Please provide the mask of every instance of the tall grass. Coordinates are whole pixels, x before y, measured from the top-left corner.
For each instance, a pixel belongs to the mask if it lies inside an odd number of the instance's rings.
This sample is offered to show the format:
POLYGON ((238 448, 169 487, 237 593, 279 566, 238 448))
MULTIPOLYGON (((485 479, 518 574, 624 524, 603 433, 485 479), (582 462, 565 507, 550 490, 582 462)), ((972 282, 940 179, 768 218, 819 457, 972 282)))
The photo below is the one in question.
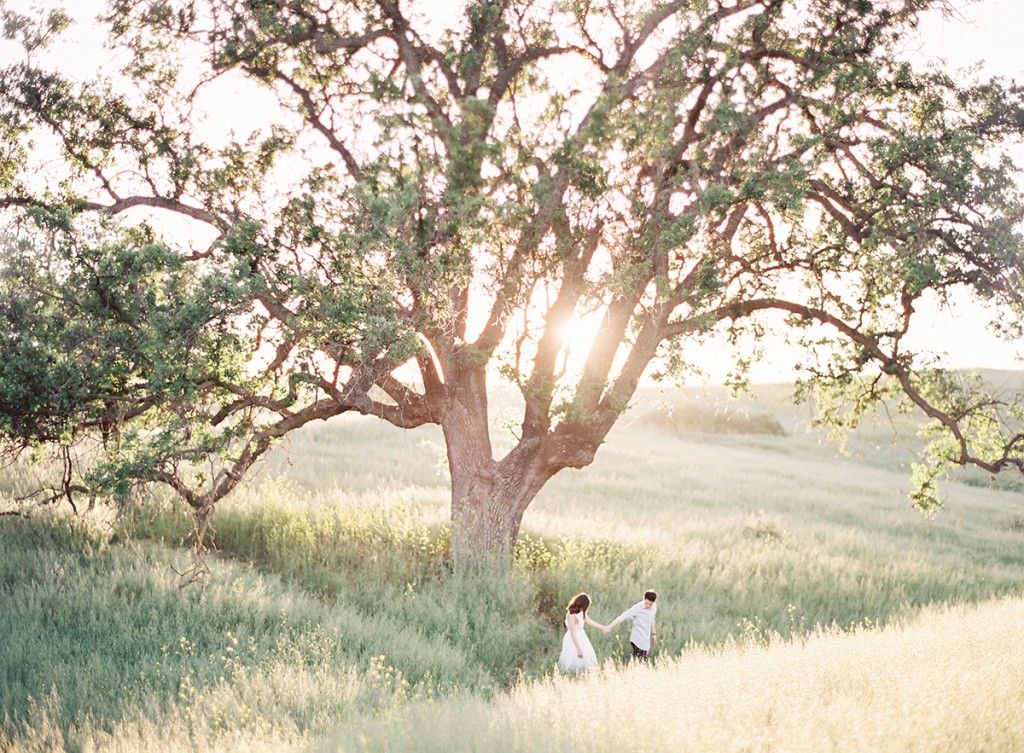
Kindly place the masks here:
MULTIPOLYGON (((524 749, 570 739, 546 729, 577 695, 624 727, 634 722, 615 715, 621 687, 652 687, 690 707, 686 677, 720 684, 730 692, 752 693, 770 675, 796 655, 837 664, 834 683, 861 686, 866 668, 841 659, 882 626, 891 638, 920 613, 974 620, 962 605, 1018 595, 1024 562, 1022 497, 1009 490, 948 483, 948 510, 929 521, 906 506, 908 475, 897 451, 869 453, 884 442, 871 426, 857 439, 866 454, 840 457, 816 435, 728 436, 662 430, 638 418, 667 398, 654 393, 621 423, 590 468, 556 476, 527 512, 512 574, 453 575, 447 565, 447 490, 435 431, 390 432, 378 422, 347 417, 297 434, 271 458, 257 482, 221 505, 213 521, 217 554, 205 558, 211 572, 203 586, 180 587, 190 567, 190 519, 177 504, 157 499, 115 523, 61 516, 0 517, 0 627, 9 639, 0 643, 0 750, 303 750, 341 725, 328 749, 432 750, 450 740, 453 748, 524 749), (628 628, 592 638, 605 670, 577 684, 553 676, 565 602, 580 589, 592 594, 594 618, 608 622, 648 588, 659 590, 659 646, 651 672, 629 666, 628 628), (435 732, 419 746, 400 747, 405 733, 418 743, 417 718, 435 732), (369 734, 382 719, 395 724, 390 738, 369 734), (738 673, 754 678, 737 690, 728 678, 738 673)), ((738 724, 724 709, 695 704, 696 722, 669 723, 671 745, 718 718, 738 724)), ((685 750, 811 750, 782 744, 782 732, 731 749, 712 736, 685 750)), ((769 694, 742 706, 761 727, 784 714, 769 694)), ((772 410, 784 426, 798 426, 798 410, 774 398, 752 410, 772 410)), ((855 697, 846 713, 874 717, 883 702, 857 709, 855 697)), ((983 677, 973 658, 959 671, 976 683, 983 677)), ((496 420, 495 443, 508 442, 496 420)))
MULTIPOLYGON (((213 563, 214 571, 206 588, 179 589, 175 570, 187 567, 188 554, 146 544, 123 547, 108 545, 104 531, 86 529, 79 521, 57 520, 6 521, 0 531, 0 591, 5 608, 0 613, 0 708, 4 709, 6 730, 24 750, 90 750, 126 724, 158 729, 165 723, 185 733, 176 746, 194 738, 217 738, 219 731, 260 736, 271 730, 283 739, 301 740, 359 706, 374 707, 394 694, 388 682, 364 682, 359 662, 341 648, 346 624, 313 599, 249 568, 213 563)), ((158 734, 151 744, 157 747, 166 735, 158 734)))
POLYGON ((438 702, 412 702, 385 719, 359 715, 344 722, 317 750, 322 752, 457 751, 617 751, 637 749, 727 753, 915 753, 1015 753, 1024 747, 1024 647, 1018 639, 1024 613, 1024 600, 1011 599, 974 608, 932 608, 908 624, 893 625, 883 631, 817 632, 803 639, 769 645, 732 643, 722 647, 693 647, 654 666, 608 664, 582 678, 556 676, 520 686, 490 703, 470 696, 438 702))

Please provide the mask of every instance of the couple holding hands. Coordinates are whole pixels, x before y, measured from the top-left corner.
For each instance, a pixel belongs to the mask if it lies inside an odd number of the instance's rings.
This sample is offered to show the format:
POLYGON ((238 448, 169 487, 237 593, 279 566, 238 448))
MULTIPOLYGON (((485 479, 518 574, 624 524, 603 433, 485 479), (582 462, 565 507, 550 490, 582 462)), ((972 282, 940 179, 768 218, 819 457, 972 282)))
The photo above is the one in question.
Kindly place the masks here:
POLYGON ((625 611, 606 626, 591 619, 587 613, 592 601, 586 593, 577 594, 568 604, 565 622, 567 628, 558 662, 559 669, 564 672, 580 672, 598 664, 597 656, 584 629, 587 624, 599 629, 606 634, 619 623, 627 620, 633 622, 630 637, 633 657, 645 661, 651 646, 657 642, 655 623, 657 593, 649 589, 642 600, 625 611))

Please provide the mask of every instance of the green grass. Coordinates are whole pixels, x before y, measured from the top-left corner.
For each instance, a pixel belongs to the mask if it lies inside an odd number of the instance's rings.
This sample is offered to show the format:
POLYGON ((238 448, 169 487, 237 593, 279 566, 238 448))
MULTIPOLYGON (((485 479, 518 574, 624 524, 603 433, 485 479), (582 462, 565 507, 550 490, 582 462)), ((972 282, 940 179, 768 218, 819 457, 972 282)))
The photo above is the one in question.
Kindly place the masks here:
MULTIPOLYGON (((347 417, 298 433, 274 454, 254 484, 223 504, 213 520, 218 553, 206 557, 206 584, 180 588, 195 563, 189 551, 190 521, 177 505, 156 499, 117 523, 94 516, 0 517, 0 667, 0 749, 21 752, 58 750, 357 750, 544 750, 561 747, 573 697, 584 696, 594 732, 579 740, 585 749, 604 750, 639 722, 620 716, 624 688, 643 686, 678 703, 664 708, 657 747, 687 750, 1018 750, 1001 717, 1012 694, 994 694, 985 663, 950 652, 948 641, 985 641, 1019 618, 1019 574, 1024 563, 1024 498, 1015 491, 949 481, 946 510, 930 521, 909 508, 906 439, 891 448, 882 424, 864 427, 852 440, 850 456, 800 428, 801 414, 774 388, 753 402, 725 402, 726 411, 775 416, 786 436, 697 433, 642 418, 670 401, 694 399, 660 391, 643 394, 588 469, 558 475, 527 511, 514 573, 455 577, 446 566, 448 494, 436 431, 399 432, 371 419, 347 417), (883 658, 913 631, 923 631, 916 661, 943 659, 938 670, 995 698, 989 745, 967 736, 965 722, 937 718, 938 699, 922 700, 922 742, 946 734, 963 748, 898 745, 908 737, 886 706, 896 692, 923 693, 927 686, 896 684, 887 666, 925 670, 883 658), (594 618, 608 622, 647 588, 659 590, 659 648, 651 672, 629 667, 627 627, 592 639, 607 668, 579 684, 552 677, 565 602, 580 589, 592 594, 594 618), (796 690, 808 675, 826 684, 836 703, 811 703, 796 690), (715 736, 730 728, 750 730, 748 747, 730 747, 715 736), (695 672, 719 692, 704 703, 686 683, 695 672), (836 712, 861 721, 847 733, 823 720, 836 712), (891 747, 867 745, 888 733, 891 747), (741 711, 725 709, 729 692, 741 711)), ((17 468, 0 489, 22 488, 32 469, 17 468)), ((496 418, 495 443, 509 442, 496 418)), ((711 391, 702 400, 726 400, 723 392, 711 391)))
POLYGON ((127 724, 149 721, 155 733, 163 723, 191 723, 200 716, 208 734, 219 728, 253 732, 266 725, 267 713, 297 734, 308 728, 322 728, 344 709, 364 702, 350 688, 336 650, 340 634, 336 621, 326 621, 323 604, 249 568, 215 565, 207 588, 179 589, 175 571, 187 567, 188 554, 149 544, 110 546, 103 532, 60 519, 4 522, 0 539, 0 581, 5 605, 0 622, 5 639, 0 655, 0 705, 6 712, 5 730, 29 750, 87 750, 127 724), (316 687, 317 692, 294 693, 296 683, 316 687), (32 739, 44 737, 44 744, 34 748, 32 739), (289 679, 301 667, 301 678, 289 679), (288 707, 292 713, 276 718, 288 707))

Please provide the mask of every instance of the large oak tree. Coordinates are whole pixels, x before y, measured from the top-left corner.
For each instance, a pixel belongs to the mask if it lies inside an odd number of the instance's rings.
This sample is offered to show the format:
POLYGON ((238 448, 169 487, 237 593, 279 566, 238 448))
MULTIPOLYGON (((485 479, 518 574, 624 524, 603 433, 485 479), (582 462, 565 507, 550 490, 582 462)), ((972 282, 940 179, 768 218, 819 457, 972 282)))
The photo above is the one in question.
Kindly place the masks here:
POLYGON ((23 59, 0 71, 0 206, 9 218, 0 284, 0 430, 9 451, 53 445, 65 458, 61 495, 128 498, 137 483, 167 483, 204 519, 277 439, 310 422, 355 410, 406 428, 435 423, 443 429, 451 478, 452 552, 457 565, 510 560, 524 511, 547 480, 562 469, 587 467, 646 375, 686 373, 697 345, 713 338, 737 344, 737 375, 755 358, 764 327, 781 326, 806 351, 804 387, 830 387, 839 401, 818 403, 826 420, 851 423, 880 400, 899 395, 932 419, 935 440, 919 470, 917 504, 936 505, 935 477, 948 463, 1022 468, 1015 407, 944 371, 904 344, 922 302, 964 296, 995 305, 1011 337, 1021 318, 1021 203, 1014 166, 1000 149, 1023 131, 1021 91, 1002 81, 964 83, 906 60, 920 14, 949 11, 943 0, 423 0, 110 0, 104 14, 110 63, 95 79, 47 62, 47 48, 69 23, 58 10, 33 20, 4 9, 6 35, 24 48, 23 59), (490 430, 488 385, 500 377, 515 383, 524 398, 511 450, 496 458, 490 430), (72 463, 71 445, 102 439, 85 467, 72 463), (574 323, 593 332, 582 341, 565 336, 574 323))

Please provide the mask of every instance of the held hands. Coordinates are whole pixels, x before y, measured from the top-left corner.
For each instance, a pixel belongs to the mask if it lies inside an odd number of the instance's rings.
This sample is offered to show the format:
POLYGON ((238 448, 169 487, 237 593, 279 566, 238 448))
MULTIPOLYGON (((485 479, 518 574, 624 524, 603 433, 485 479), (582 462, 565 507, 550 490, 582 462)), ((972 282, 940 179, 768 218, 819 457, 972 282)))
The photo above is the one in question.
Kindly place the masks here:
POLYGON ((601 628, 602 632, 606 635, 609 634, 611 629, 610 626, 606 626, 601 628))

